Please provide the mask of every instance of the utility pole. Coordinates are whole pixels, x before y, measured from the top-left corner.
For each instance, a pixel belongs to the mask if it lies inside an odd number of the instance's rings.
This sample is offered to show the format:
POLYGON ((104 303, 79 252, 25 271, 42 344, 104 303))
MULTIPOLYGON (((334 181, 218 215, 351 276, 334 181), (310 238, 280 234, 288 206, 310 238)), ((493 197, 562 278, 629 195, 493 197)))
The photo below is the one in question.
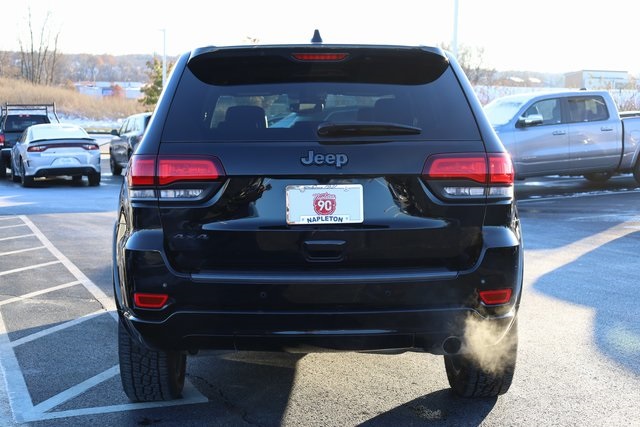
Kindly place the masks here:
POLYGON ((163 50, 162 69, 162 89, 164 89, 166 81, 166 29, 162 28, 164 29, 159 30, 163 32, 163 50))
POLYGON ((459 0, 454 0, 454 18, 453 27, 452 46, 452 50, 455 57, 457 58, 458 54, 458 22, 459 4, 459 0))

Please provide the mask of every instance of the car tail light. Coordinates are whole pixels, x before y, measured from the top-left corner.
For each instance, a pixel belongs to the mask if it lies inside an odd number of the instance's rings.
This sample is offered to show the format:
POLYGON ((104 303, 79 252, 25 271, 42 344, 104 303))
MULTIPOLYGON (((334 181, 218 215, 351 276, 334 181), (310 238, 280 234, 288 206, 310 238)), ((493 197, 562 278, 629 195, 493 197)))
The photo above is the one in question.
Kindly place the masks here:
POLYGON ((199 158, 188 158, 171 157, 167 158, 158 158, 158 181, 159 185, 166 185, 178 181, 205 180, 217 180, 221 174, 221 165, 211 159, 199 158))
POLYGON ((479 297, 483 304, 488 305, 499 305, 508 303, 511 299, 512 293, 512 289, 506 288, 507 289, 487 290, 479 291, 479 297))
POLYGON ((188 199, 197 199, 204 191, 201 185, 195 185, 202 182, 218 181, 226 175, 219 158, 204 156, 159 156, 133 155, 131 161, 127 177, 130 195, 131 199, 152 199, 159 198, 163 200, 188 199), (194 183, 193 187, 183 185, 173 188, 167 186, 176 183, 190 183, 194 183))
POLYGON ((299 61, 342 61, 348 57, 348 53, 333 53, 327 52, 325 53, 293 53, 292 56, 295 59, 299 61))
POLYGON ((161 294, 139 293, 134 293, 134 302, 135 306, 139 308, 152 309, 159 309, 163 308, 166 304, 169 298, 168 294, 161 294))
POLYGON ((4 146, 5 142, 5 138, 4 134, 1 134, 0 132, 0 146, 4 146))
POLYGON ((466 199, 487 197, 492 198, 513 198, 514 173, 512 163, 508 154, 502 153, 476 154, 477 153, 465 154, 453 153, 435 155, 428 158, 423 169, 422 177, 431 182, 437 182, 436 187, 442 197, 449 199, 466 199))
POLYGON ((28 152, 43 152, 49 149, 60 148, 77 148, 79 147, 85 150, 92 151, 99 150, 99 146, 97 144, 89 143, 77 144, 79 143, 65 143, 63 144, 57 144, 49 145, 45 144, 35 145, 30 145, 27 149, 28 152))

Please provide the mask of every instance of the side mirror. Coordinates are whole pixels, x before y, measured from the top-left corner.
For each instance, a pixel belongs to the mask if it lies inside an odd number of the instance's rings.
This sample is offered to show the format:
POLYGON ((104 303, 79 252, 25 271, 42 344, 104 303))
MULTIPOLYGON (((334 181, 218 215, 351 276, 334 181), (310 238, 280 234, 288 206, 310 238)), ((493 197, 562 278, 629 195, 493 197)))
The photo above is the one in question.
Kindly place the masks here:
POLYGON ((543 116, 539 114, 532 114, 526 117, 520 117, 517 122, 517 127, 522 128, 535 126, 543 124, 543 116))
POLYGON ((115 136, 119 136, 119 134, 117 129, 112 129, 110 133, 110 134, 115 136))

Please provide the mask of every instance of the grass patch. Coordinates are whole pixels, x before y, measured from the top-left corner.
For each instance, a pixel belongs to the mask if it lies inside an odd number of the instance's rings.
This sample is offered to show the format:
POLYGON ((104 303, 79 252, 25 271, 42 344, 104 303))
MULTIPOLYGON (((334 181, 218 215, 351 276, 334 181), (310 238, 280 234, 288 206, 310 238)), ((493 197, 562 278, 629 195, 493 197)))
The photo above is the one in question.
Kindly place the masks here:
POLYGON ((32 84, 23 80, 0 78, 0 102, 29 104, 48 103, 55 103, 58 114, 68 117, 86 119, 96 121, 109 121, 113 122, 133 114, 148 111, 148 107, 142 106, 137 100, 114 97, 104 97, 100 98, 78 93, 74 87, 57 87, 32 84))

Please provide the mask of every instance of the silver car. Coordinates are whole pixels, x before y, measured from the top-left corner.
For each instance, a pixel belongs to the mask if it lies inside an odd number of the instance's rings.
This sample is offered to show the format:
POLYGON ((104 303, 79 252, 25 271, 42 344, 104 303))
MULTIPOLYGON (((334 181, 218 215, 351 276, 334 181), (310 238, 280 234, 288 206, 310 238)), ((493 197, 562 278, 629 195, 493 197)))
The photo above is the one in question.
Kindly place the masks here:
POLYGON ((71 176, 74 181, 79 181, 83 176, 87 176, 90 187, 100 185, 101 173, 99 145, 88 134, 84 129, 76 125, 55 123, 33 125, 26 129, 12 149, 11 162, 11 172, 13 181, 22 183, 25 187, 33 185, 35 178, 41 177, 64 176, 71 176))

